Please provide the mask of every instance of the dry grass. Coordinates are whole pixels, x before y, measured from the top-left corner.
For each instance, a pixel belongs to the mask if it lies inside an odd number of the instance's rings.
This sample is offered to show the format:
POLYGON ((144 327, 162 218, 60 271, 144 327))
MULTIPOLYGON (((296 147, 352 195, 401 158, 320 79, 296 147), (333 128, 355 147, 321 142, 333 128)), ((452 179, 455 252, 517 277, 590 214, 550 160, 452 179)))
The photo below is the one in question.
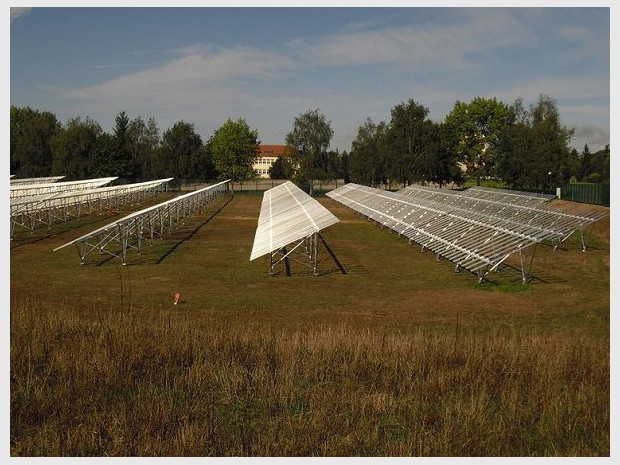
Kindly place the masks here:
POLYGON ((280 331, 260 325, 192 325, 175 314, 154 316, 146 312, 102 311, 93 307, 89 319, 68 309, 42 311, 24 306, 11 311, 12 451, 14 455, 113 455, 320 456, 395 455, 450 456, 609 455, 609 347, 599 342, 510 334, 480 337, 466 330, 446 336, 422 331, 404 332, 356 330, 346 326, 332 326, 304 331, 280 331))
POLYGON ((74 250, 52 255, 51 249, 84 232, 71 231, 15 241, 11 253, 10 373, 11 379, 11 456, 610 456, 609 276, 609 222, 597 224, 591 241, 594 248, 585 253, 568 244, 556 252, 545 246, 536 253, 535 269, 540 279, 525 287, 499 276, 497 284, 478 286, 471 275, 451 273, 451 266, 407 246, 406 242, 323 199, 342 221, 325 232, 325 237, 348 271, 316 277, 297 269, 292 278, 269 278, 265 261, 248 262, 261 197, 238 195, 213 219, 208 213, 124 268, 111 261, 79 268, 74 250), (172 292, 182 290, 184 303, 172 310, 172 292))

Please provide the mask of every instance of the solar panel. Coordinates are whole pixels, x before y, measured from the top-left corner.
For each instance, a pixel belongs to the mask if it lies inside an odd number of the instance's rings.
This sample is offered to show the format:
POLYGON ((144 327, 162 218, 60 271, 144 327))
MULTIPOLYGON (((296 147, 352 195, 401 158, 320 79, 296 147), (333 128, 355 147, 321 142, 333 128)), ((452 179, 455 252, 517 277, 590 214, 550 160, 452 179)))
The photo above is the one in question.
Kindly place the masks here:
POLYGON ((20 185, 12 185, 10 188, 10 199, 36 195, 41 195, 57 193, 65 191, 87 189, 102 186, 109 183, 118 178, 119 177, 106 177, 104 178, 90 179, 86 180, 61 182, 56 182, 52 183, 48 182, 20 185))
POLYGON ((498 201, 504 203, 515 205, 528 205, 532 206, 538 204, 545 203, 557 197, 552 194, 537 193, 505 189, 480 186, 474 186, 462 191, 461 195, 474 197, 478 198, 498 201))
POLYGON ((268 190, 264 193, 253 245, 250 257, 250 261, 270 253, 270 273, 275 274, 275 265, 291 257, 291 253, 305 245, 310 260, 309 264, 317 275, 317 259, 319 242, 324 245, 343 273, 344 270, 331 251, 320 234, 321 230, 340 221, 336 217, 317 201, 291 182, 287 182, 268 190), (291 249, 285 250, 288 245, 292 245, 291 249))
POLYGON ((35 177, 37 178, 15 178, 11 174, 10 185, 12 186, 32 184, 37 184, 52 183, 56 182, 65 177, 66 176, 35 177))
POLYGON ((328 196, 361 213, 417 243, 421 245, 423 250, 427 249, 435 252, 438 258, 443 257, 455 263, 455 270, 462 268, 476 274, 480 282, 488 272, 496 269, 512 254, 536 242, 536 238, 521 234, 515 234, 497 225, 486 224, 478 218, 461 216, 451 213, 449 207, 442 209, 440 203, 423 199, 415 201, 405 195, 357 185, 347 185, 328 193, 328 196))
POLYGON ((515 231, 528 230, 528 234, 536 235, 542 240, 551 241, 555 248, 578 231, 580 235, 582 248, 586 249, 586 240, 583 233, 585 228, 602 217, 604 213, 586 205, 578 204, 560 206, 550 201, 556 196, 544 194, 528 193, 503 189, 473 187, 463 191, 452 191, 440 189, 430 198, 428 188, 417 186, 410 186, 398 192, 414 199, 430 199, 437 202, 438 208, 451 209, 454 213, 459 212, 462 216, 481 215, 482 221, 490 223, 501 223, 507 228, 515 231))
POLYGON ((173 227, 185 218, 195 214, 230 191, 230 180, 227 180, 177 197, 147 208, 134 212, 54 249, 56 251, 71 245, 76 245, 82 265, 86 262, 87 256, 93 251, 118 257, 122 260, 124 266, 127 262, 127 254, 130 249, 134 249, 141 253, 142 242, 146 239, 153 241, 156 237, 160 237, 172 231, 173 227))
POLYGON ((11 209, 11 238, 17 225, 31 231, 40 226, 51 227, 53 223, 67 221, 74 218, 79 218, 84 214, 91 214, 96 209, 100 210, 116 208, 125 203, 134 203, 143 199, 148 196, 162 192, 166 183, 174 178, 167 178, 158 180, 114 186, 99 187, 86 189, 63 191, 55 193, 13 198, 10 203, 11 209))
POLYGON ((538 208, 505 204, 498 201, 483 201, 444 192, 434 192, 427 189, 408 188, 396 193, 354 184, 348 184, 326 194, 331 198, 406 237, 422 246, 422 250, 429 249, 456 264, 456 269, 464 268, 476 274, 480 282, 488 272, 500 269, 507 258, 518 252, 522 281, 526 282, 531 260, 528 264, 522 253, 528 247, 548 239, 563 240, 579 225, 593 221, 596 214, 578 215, 550 210, 547 204, 538 208), (520 217, 516 219, 516 212, 536 213, 525 221, 520 217), (513 213, 504 218, 499 212, 510 209, 513 213), (493 207, 493 213, 488 211, 489 206, 493 207))

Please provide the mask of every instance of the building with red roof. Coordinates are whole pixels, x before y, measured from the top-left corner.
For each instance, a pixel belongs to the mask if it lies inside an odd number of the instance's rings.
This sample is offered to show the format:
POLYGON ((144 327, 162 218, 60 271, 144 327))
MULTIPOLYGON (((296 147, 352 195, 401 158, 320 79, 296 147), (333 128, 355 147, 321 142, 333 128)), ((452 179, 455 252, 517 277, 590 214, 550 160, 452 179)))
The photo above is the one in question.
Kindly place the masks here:
POLYGON ((252 168, 257 172, 259 178, 270 178, 269 173, 269 169, 279 157, 287 156, 287 145, 260 145, 256 160, 252 168))

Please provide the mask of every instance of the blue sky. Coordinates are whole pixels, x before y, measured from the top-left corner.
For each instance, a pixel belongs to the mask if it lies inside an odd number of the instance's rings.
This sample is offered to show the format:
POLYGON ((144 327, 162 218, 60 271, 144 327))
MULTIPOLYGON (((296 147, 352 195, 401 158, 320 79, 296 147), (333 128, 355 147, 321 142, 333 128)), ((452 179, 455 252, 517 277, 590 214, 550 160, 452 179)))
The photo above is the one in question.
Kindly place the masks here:
POLYGON ((72 117, 91 117, 111 132, 116 114, 124 110, 130 118, 155 118, 161 133, 180 120, 190 122, 205 142, 227 118, 244 118, 265 144, 282 144, 297 115, 318 108, 330 122, 334 131, 331 149, 348 150, 365 118, 389 122, 391 108, 412 98, 429 109, 429 118, 440 122, 458 101, 468 102, 477 97, 495 98, 510 105, 520 96, 528 107, 543 93, 555 99, 564 125, 576 129, 573 144, 580 152, 586 142, 593 152, 610 142, 610 3, 594 3, 595 8, 546 6, 543 0, 535 8, 425 7, 262 7, 138 7, 124 8, 80 7, 12 8, 10 23, 10 104, 54 112, 63 124, 72 117))

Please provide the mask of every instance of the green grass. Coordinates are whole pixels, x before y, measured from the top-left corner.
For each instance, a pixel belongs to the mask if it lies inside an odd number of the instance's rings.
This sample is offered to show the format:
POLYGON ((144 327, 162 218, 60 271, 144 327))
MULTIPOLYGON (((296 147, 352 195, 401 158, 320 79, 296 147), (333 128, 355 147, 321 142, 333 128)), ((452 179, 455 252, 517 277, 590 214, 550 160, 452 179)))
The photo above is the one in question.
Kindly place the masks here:
POLYGON ((454 273, 454 267, 326 198, 319 198, 341 221, 322 233, 348 273, 343 276, 323 252, 320 277, 302 266, 293 266, 292 276, 269 276, 268 257, 249 261, 262 196, 242 194, 215 206, 144 250, 142 255, 130 254, 127 267, 102 255, 82 267, 76 249, 51 250, 109 221, 109 217, 62 225, 52 230, 17 234, 11 245, 11 456, 609 456, 609 313, 609 218, 594 225, 591 250, 582 252, 576 244, 565 244, 557 250, 540 245, 533 262, 533 281, 523 286, 518 276, 502 273, 479 285, 468 272, 454 273), (174 292, 182 293, 182 303, 173 307, 174 292))

